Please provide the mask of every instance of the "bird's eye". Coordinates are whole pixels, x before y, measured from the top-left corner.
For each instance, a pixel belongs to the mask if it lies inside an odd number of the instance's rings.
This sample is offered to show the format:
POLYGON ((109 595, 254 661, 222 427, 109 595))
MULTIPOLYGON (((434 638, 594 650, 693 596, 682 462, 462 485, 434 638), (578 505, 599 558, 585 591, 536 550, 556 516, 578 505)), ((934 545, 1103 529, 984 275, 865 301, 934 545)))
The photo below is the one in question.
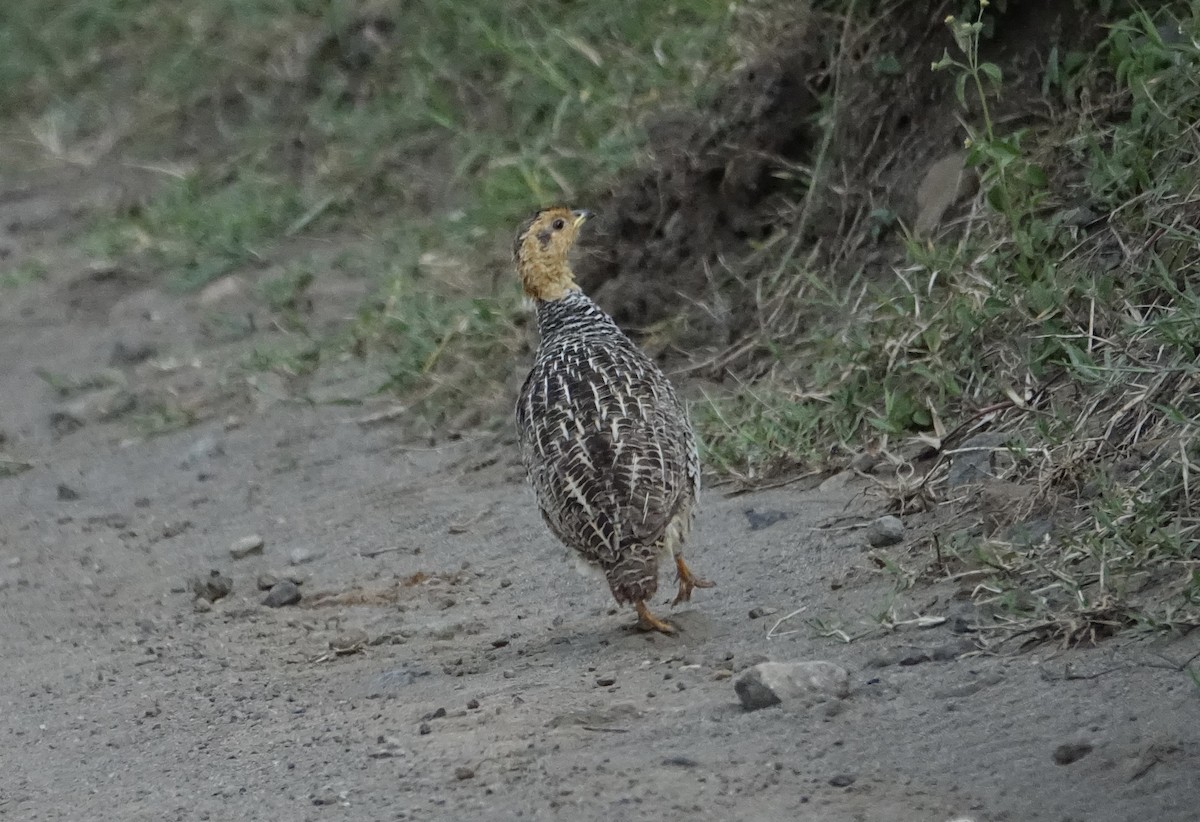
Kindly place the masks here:
POLYGON ((552 227, 555 230, 561 230, 565 227, 565 223, 563 219, 559 218, 553 222, 552 227))

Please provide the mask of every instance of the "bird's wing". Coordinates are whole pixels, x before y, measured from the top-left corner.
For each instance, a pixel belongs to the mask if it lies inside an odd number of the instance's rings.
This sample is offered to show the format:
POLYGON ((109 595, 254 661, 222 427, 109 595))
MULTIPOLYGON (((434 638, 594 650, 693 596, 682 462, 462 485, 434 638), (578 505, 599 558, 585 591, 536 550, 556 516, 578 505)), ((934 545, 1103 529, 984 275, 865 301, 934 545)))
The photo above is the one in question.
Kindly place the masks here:
POLYGON ((692 439, 683 411, 661 372, 639 351, 633 346, 561 352, 557 358, 546 358, 526 381, 517 415, 523 457, 547 524, 564 543, 603 565, 619 556, 623 546, 633 543, 654 544, 694 491, 691 466, 692 439))

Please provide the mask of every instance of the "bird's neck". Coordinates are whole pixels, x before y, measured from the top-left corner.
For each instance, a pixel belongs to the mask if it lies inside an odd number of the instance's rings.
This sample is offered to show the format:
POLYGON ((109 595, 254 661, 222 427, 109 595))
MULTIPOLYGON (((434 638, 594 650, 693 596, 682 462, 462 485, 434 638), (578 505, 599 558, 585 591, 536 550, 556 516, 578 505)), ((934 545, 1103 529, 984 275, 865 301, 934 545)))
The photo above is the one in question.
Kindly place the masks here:
POLYGON ((572 293, 578 293, 579 289, 569 263, 565 260, 551 260, 537 258, 530 260, 522 260, 519 267, 519 273, 524 293, 529 297, 540 302, 560 300, 572 293))
POLYGON ((543 344, 561 335, 598 334, 609 334, 618 330, 613 320, 582 291, 575 287, 559 299, 551 300, 536 300, 536 304, 539 334, 543 344))

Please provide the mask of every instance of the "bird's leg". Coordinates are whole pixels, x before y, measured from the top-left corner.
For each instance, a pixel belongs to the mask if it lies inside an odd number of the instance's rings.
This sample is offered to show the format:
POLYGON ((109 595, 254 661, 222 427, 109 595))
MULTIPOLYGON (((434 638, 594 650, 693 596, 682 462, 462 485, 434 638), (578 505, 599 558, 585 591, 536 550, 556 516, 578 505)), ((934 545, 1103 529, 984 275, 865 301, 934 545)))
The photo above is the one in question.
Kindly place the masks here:
POLYGON ((673 606, 690 600, 693 588, 711 588, 716 586, 714 582, 696 577, 685 563, 682 553, 676 553, 674 558, 677 568, 677 576, 679 583, 678 594, 672 602, 673 606))
POLYGON ((654 616, 650 611, 643 600, 638 600, 634 602, 639 618, 639 627, 643 630, 649 631, 654 630, 669 635, 674 634, 676 629, 672 626, 654 616))

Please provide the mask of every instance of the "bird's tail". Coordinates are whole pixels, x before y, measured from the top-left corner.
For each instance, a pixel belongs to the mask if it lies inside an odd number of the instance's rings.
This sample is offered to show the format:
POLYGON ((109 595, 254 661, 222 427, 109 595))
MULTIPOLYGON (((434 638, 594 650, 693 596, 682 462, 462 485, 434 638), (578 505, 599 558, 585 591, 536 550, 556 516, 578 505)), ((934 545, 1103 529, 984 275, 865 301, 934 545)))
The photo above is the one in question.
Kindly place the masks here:
POLYGON ((650 600, 658 589, 658 551, 651 546, 631 545, 621 552, 621 557, 611 564, 604 567, 605 575, 613 595, 617 602, 623 604, 650 600))

